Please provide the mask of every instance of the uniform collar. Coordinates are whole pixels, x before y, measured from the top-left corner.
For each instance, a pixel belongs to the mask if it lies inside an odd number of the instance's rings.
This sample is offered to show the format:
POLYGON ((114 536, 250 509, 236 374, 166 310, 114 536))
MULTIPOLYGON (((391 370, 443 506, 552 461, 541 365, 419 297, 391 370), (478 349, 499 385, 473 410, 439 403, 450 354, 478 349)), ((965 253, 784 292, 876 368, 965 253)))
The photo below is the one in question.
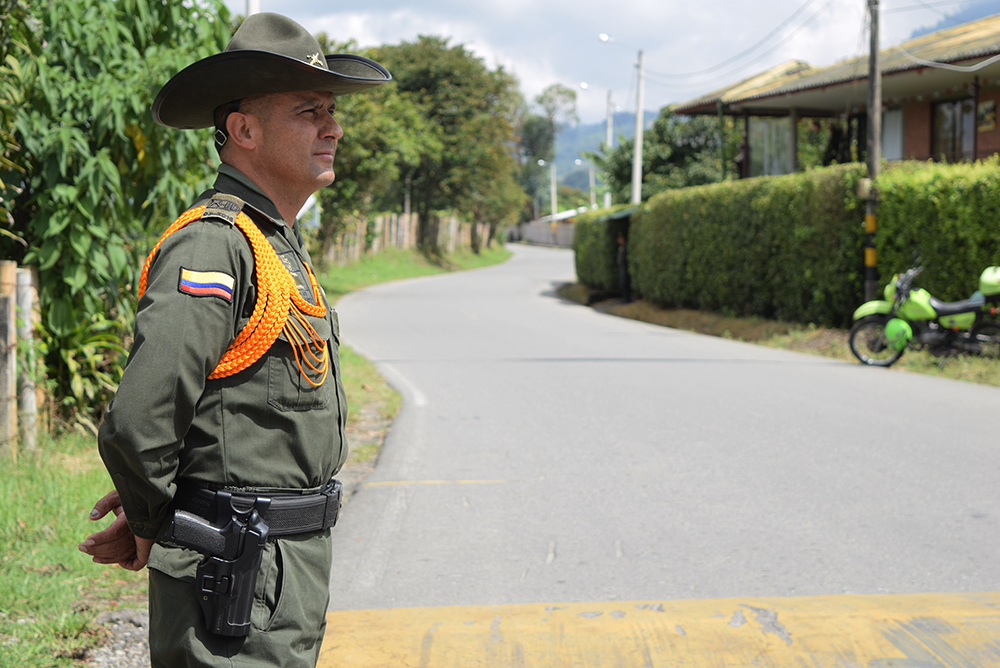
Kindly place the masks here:
POLYGON ((218 191, 237 196, 254 209, 262 213, 279 226, 287 226, 272 200, 252 181, 238 169, 222 162, 218 169, 218 175, 213 188, 218 191))

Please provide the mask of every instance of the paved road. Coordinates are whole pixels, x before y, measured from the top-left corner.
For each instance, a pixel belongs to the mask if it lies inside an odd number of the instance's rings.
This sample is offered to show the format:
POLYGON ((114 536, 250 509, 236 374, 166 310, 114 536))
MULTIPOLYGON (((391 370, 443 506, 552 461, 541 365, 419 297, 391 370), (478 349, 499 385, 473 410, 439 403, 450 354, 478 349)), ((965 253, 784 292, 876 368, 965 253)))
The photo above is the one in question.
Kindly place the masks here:
POLYGON ((1000 409, 1000 390, 780 351, 618 319, 558 299, 554 286, 574 278, 571 252, 517 245, 513 260, 494 268, 378 286, 346 297, 339 304, 344 342, 369 357, 404 395, 404 405, 373 475, 346 507, 337 530, 330 621, 322 665, 740 665, 740 656, 770 656, 780 666, 779 652, 806 652, 816 665, 860 665, 893 659, 935 665, 1000 665, 1000 594, 1000 566, 1000 495, 997 491, 1000 458, 993 415, 1000 409), (680 651, 706 658, 693 664, 665 662, 680 651), (931 631, 913 622, 931 618, 931 631))

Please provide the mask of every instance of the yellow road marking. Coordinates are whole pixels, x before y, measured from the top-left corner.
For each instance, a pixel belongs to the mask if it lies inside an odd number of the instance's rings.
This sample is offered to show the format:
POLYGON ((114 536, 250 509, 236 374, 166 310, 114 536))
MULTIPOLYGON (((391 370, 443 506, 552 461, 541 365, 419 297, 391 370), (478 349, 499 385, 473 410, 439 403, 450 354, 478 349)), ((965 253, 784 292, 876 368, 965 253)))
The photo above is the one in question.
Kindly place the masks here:
POLYGON ((677 667, 720 668, 727 666, 837 668, 1000 668, 1000 592, 966 594, 860 595, 781 598, 745 598, 651 602, 647 601, 384 609, 328 612, 325 638, 317 668, 442 668, 677 667))
POLYGON ((411 485, 466 485, 489 484, 503 484, 507 481, 501 480, 425 480, 423 481, 384 481, 365 483, 364 487, 392 486, 411 485))

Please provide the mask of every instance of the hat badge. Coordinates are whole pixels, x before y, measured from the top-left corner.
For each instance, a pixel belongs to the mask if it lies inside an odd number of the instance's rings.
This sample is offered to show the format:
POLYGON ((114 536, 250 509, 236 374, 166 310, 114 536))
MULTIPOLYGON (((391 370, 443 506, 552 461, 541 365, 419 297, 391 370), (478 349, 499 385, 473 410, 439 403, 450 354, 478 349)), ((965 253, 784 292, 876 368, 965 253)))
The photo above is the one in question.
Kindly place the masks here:
POLYGON ((317 52, 308 56, 308 64, 314 66, 319 67, 323 67, 323 63, 321 57, 321 53, 317 52))

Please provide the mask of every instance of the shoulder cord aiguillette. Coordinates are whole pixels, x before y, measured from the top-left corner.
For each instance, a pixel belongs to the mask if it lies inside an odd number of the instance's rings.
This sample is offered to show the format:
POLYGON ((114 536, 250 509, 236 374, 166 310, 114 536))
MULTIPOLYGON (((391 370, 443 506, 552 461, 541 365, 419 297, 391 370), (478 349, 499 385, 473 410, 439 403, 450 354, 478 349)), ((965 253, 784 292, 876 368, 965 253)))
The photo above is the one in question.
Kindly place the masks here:
MULTIPOLYGON (((316 305, 311 304, 301 297, 292 277, 260 230, 245 213, 240 212, 234 222, 247 238, 253 250, 258 291, 255 307, 247 325, 240 331, 208 378, 215 379, 231 376, 247 368, 263 356, 283 331, 291 346, 300 372, 307 382, 314 387, 322 385, 329 371, 329 353, 326 341, 322 340, 305 316, 325 317, 326 309, 318 284, 310 268, 306 266, 316 305), (320 378, 314 382, 303 367, 303 363, 320 378)), ((169 236, 189 223, 200 219, 206 206, 200 206, 185 212, 166 230, 148 256, 141 272, 138 293, 140 299, 146 289, 148 270, 160 246, 169 236)))

